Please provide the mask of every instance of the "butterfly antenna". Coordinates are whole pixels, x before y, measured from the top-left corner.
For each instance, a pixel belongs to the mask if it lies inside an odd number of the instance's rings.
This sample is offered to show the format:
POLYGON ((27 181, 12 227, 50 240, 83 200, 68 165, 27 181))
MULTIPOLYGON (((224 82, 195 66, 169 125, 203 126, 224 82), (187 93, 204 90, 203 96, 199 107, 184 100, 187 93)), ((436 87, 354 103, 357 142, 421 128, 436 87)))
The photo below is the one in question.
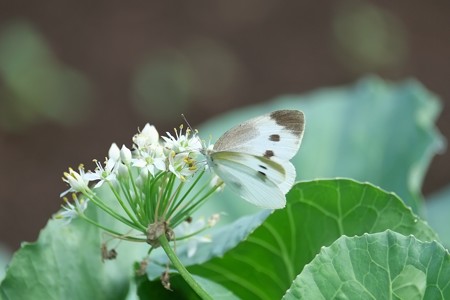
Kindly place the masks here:
MULTIPOLYGON (((191 131, 191 132, 195 134, 196 132, 190 124, 184 114, 181 114, 182 117, 184 121, 187 125, 191 131)), ((205 145, 204 141, 203 141, 199 139, 203 149, 206 149, 206 145, 205 145)))
POLYGON ((193 133, 195 133, 194 129, 192 127, 188 121, 184 114, 181 114, 182 117, 184 121, 193 133))

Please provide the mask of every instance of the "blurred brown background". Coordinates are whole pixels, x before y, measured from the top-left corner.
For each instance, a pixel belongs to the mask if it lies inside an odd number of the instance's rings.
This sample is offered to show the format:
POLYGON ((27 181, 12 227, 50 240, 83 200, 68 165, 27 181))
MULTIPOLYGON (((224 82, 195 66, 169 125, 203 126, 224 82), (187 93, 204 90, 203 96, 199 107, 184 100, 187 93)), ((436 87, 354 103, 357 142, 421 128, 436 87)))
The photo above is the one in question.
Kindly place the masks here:
MULTIPOLYGON (((112 142, 131 144, 131 136, 147 122, 155 124, 161 133, 181 123, 180 114, 185 112, 193 126, 224 111, 249 104, 263 102, 281 94, 306 92, 316 88, 352 83, 361 76, 372 72, 392 81, 414 76, 429 89, 440 96, 445 107, 437 125, 446 137, 450 136, 450 111, 447 104, 450 97, 450 2, 446 0, 418 1, 277 1, 273 0, 223 1, 76 1, 53 0, 41 1, 14 1, 0 0, 0 241, 14 251, 22 241, 34 241, 39 231, 61 204, 59 193, 67 188, 60 179, 67 167, 85 163, 92 169, 91 159, 103 158, 112 142)), ((450 154, 435 157, 425 181, 424 193, 432 193, 450 182, 450 154)))

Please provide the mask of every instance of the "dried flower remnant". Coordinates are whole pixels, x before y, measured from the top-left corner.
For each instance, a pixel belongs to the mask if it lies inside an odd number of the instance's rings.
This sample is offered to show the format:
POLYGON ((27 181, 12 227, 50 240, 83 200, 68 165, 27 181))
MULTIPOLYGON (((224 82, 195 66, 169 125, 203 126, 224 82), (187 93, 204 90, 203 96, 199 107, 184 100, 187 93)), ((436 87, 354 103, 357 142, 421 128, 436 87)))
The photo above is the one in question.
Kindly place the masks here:
POLYGON ((167 270, 165 270, 162 274, 160 278, 162 284, 165 289, 172 291, 170 282, 170 278, 169 271, 167 270))
POLYGON ((102 262, 104 262, 104 260, 112 260, 116 259, 118 254, 116 250, 114 248, 110 249, 109 250, 104 242, 101 247, 102 262))

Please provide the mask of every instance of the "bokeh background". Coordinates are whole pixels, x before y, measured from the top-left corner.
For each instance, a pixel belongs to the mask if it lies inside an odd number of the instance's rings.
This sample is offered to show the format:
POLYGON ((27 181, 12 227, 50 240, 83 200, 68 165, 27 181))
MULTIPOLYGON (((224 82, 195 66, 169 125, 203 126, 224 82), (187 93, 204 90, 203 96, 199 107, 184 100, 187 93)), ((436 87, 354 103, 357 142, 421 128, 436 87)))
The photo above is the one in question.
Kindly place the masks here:
MULTIPOLYGON (((264 102, 283 94, 303 93, 322 87, 350 84, 368 73, 377 74, 386 79, 397 80, 413 77, 441 97, 444 107, 437 124, 445 137, 450 138, 450 2, 446 0, 418 1, 368 1, 356 0, 334 1, 279 1, 273 0, 221 1, 79 1, 70 0, 15 1, 0 0, 0 241, 12 251, 16 250, 22 241, 35 241, 40 230, 61 204, 59 193, 67 188, 60 179, 69 166, 85 163, 91 168, 93 158, 103 158, 112 142, 130 145, 132 135, 147 122, 154 124, 162 133, 181 123, 180 113, 184 113, 194 126, 223 112, 252 104, 264 102)), ((450 183, 450 155, 445 153, 436 157, 425 180, 424 192, 427 196, 450 183)))

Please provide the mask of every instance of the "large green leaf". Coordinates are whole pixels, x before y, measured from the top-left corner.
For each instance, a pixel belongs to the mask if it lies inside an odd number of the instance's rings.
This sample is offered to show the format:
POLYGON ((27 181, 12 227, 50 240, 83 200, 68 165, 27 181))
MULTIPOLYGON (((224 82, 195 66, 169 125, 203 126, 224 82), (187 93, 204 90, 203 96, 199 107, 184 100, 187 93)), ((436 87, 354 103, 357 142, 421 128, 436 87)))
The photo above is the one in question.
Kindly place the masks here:
MULTIPOLYGON (((111 246, 117 246, 118 256, 117 260, 101 262, 101 233, 98 228, 82 220, 75 220, 65 226, 61 220, 50 220, 47 225, 41 232, 36 243, 24 243, 20 249, 15 253, 4 278, 0 285, 0 294, 5 300, 10 299, 124 299, 128 291, 132 270, 132 262, 141 259, 149 248, 139 244, 122 242, 119 246, 115 241, 111 246)), ((96 210, 91 207, 89 213, 94 220, 106 218, 97 215, 96 210)))
MULTIPOLYGON (((170 276, 171 291, 168 290, 163 287, 160 281, 149 281, 145 278, 138 278, 138 295, 140 300, 151 299, 163 299, 167 300, 172 299, 176 300, 189 299, 201 299, 179 274, 175 274, 170 276)), ((193 276, 199 285, 215 300, 232 300, 239 299, 230 291, 225 289, 225 288, 214 282, 198 276, 193 276)))
MULTIPOLYGON (((435 126, 435 121, 440 110, 440 105, 435 96, 428 91, 417 81, 410 80, 397 84, 391 84, 374 77, 370 77, 357 82, 354 86, 323 89, 302 96, 296 95, 279 97, 272 102, 230 113, 205 124, 199 132, 205 137, 212 136, 214 141, 226 130, 249 118, 278 109, 298 109, 305 112, 306 124, 304 139, 298 155, 293 160, 299 179, 346 177, 362 181, 367 181, 397 193, 415 212, 419 212, 422 203, 421 188, 423 178, 432 156, 442 148, 442 138, 435 126)), ((217 201, 211 201, 210 211, 227 211, 231 218, 254 211, 252 206, 242 204, 238 196, 231 193, 225 188, 224 194, 217 196, 217 201)))
POLYGON ((6 276, 0 287, 0 293, 4 299, 94 299, 122 299, 126 295, 127 287, 116 282, 116 285, 107 284, 108 272, 108 266, 101 263, 100 252, 99 232, 95 227, 82 221, 77 221, 69 226, 61 226, 61 222, 52 220, 41 233, 38 242, 22 245, 21 249, 16 252, 7 271, 6 276))
MULTIPOLYGON (((240 218, 234 222, 210 231, 211 239, 214 243, 208 243, 200 245, 193 257, 188 257, 187 252, 188 245, 182 241, 177 243, 176 250, 177 255, 184 265, 187 266, 197 264, 201 264, 215 257, 220 256, 237 246, 240 243, 251 233, 264 222, 271 212, 270 210, 265 210, 258 213, 240 218)), ((152 253, 151 260, 153 263, 149 264, 147 270, 147 275, 150 280, 153 280, 160 277, 161 273, 165 270, 167 264, 170 264, 169 260, 166 254, 160 251, 159 253, 152 253)))
POLYGON ((437 299, 450 299, 450 255, 438 242, 424 242, 417 239, 413 236, 406 236, 390 231, 381 233, 367 234, 357 237, 351 237, 343 236, 329 247, 323 249, 295 280, 283 299, 289 300, 294 299, 437 299))
MULTIPOLYGON (((192 273, 212 280, 227 288, 243 299, 280 299, 294 279, 319 251, 322 246, 328 246, 342 235, 356 235, 366 233, 380 232, 391 229, 403 234, 414 234, 418 239, 429 241, 437 238, 431 228, 412 213, 396 195, 384 191, 370 184, 346 179, 334 179, 297 183, 287 197, 288 203, 285 209, 277 210, 243 242, 233 249, 225 253, 222 257, 217 257, 201 265, 195 265, 188 268, 192 273)), ((223 244, 219 237, 218 244, 223 244)))

